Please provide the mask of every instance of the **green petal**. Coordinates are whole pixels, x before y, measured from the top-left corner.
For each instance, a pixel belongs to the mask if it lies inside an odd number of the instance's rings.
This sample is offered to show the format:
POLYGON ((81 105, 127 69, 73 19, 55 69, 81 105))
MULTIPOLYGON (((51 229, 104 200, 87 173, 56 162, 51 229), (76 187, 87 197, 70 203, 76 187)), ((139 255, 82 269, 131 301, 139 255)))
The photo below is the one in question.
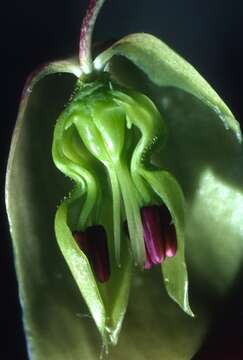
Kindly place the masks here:
POLYGON ((171 258, 166 258, 162 265, 162 271, 166 288, 171 298, 177 302, 185 312, 192 316, 194 316, 189 304, 188 287, 188 278, 185 257, 184 243, 185 241, 185 224, 184 217, 185 207, 184 198, 180 187, 172 175, 165 171, 147 171, 143 170, 142 174, 145 179, 150 185, 154 191, 162 200, 170 212, 176 229, 177 239, 177 251, 175 256, 171 258))
POLYGON ((149 34, 141 33, 126 36, 98 56, 94 62, 95 68, 99 70, 103 68, 110 61, 113 56, 121 55, 128 59, 147 75, 149 80, 157 86, 162 87, 168 86, 181 89, 195 96, 215 111, 223 122, 226 129, 230 128, 234 131, 239 140, 241 140, 241 134, 239 126, 232 113, 212 88, 192 66, 160 40, 149 34))
MULTIPOLYGON (((99 285, 96 281, 88 260, 85 255, 80 249, 75 241, 67 224, 68 206, 70 198, 61 204, 56 214, 55 227, 56 234, 59 246, 68 265, 79 288, 81 293, 100 332, 103 340, 103 345, 107 348, 109 339, 114 345, 117 341, 124 315, 126 310, 131 280, 131 260, 129 254, 124 252, 121 261, 122 266, 119 269, 114 261, 111 271, 111 278, 107 284, 99 285)), ((106 216, 111 215, 106 213, 106 216)))
POLYGON ((56 214, 55 227, 56 236, 61 250, 65 259, 82 294, 88 305, 93 318, 104 339, 106 337, 105 330, 106 317, 104 304, 100 295, 99 290, 88 260, 85 255, 80 249, 73 236, 72 233, 67 224, 68 210, 68 202, 64 201, 60 206, 56 214))

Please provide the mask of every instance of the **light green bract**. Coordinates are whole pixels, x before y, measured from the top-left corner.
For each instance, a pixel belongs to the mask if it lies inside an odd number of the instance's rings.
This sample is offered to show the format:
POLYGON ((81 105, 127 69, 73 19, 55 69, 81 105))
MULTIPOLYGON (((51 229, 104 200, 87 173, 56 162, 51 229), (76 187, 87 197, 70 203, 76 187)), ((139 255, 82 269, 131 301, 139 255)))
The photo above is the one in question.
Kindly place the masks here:
MULTIPOLYGON (((113 344, 107 356, 112 359, 190 360, 199 348, 209 327, 215 304, 220 303, 233 285, 243 260, 243 195, 242 178, 243 166, 241 134, 238 124, 225 104, 195 69, 158 39, 148 34, 135 34, 125 37, 97 56, 92 63, 88 47, 91 37, 89 28, 86 35, 87 43, 81 41, 80 65, 74 58, 46 65, 29 79, 24 91, 10 151, 6 183, 6 201, 14 252, 24 324, 30 358, 36 360, 98 359, 101 349, 113 344), (176 230, 177 248, 175 256, 166 258, 161 267, 161 275, 158 267, 148 271, 143 269, 146 258, 141 209, 154 205, 167 207, 176 230), (109 280, 103 283, 99 282, 89 258, 77 243, 73 234, 77 230, 82 232, 95 225, 102 225, 107 235, 110 270, 109 280)), ((97 1, 96 10, 88 9, 85 21, 93 25, 102 1, 97 1)))

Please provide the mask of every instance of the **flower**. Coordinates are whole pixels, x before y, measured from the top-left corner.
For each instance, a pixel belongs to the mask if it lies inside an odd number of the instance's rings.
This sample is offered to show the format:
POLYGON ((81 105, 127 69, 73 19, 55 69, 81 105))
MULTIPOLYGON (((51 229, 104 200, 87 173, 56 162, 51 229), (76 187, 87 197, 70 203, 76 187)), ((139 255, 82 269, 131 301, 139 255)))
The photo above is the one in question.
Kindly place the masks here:
POLYGON ((100 348, 93 322, 86 317, 91 315, 102 338, 105 351, 110 343, 118 345, 110 349, 111 357, 149 358, 156 359, 191 358, 200 345, 206 330, 212 309, 211 303, 220 301, 234 280, 242 260, 243 251, 241 218, 243 214, 241 177, 242 143, 239 127, 231 112, 205 80, 191 66, 159 40, 148 34, 132 34, 120 40, 92 60, 91 51, 91 36, 95 20, 103 1, 91 1, 83 24, 81 34, 79 64, 74 58, 47 64, 30 78, 25 88, 11 148, 7 172, 6 199, 14 247, 21 300, 30 356, 37 359, 51 358, 60 360, 68 357, 96 359, 100 348), (56 243, 53 228, 55 207, 65 194, 69 194, 58 207, 55 220, 56 243), (72 183, 54 168, 50 154, 52 142, 53 159, 59 170, 72 179, 72 183), (169 296, 164 293, 160 271, 160 263, 165 287, 169 296), (189 300, 197 317, 193 319, 187 314, 192 315, 189 300), (61 77, 49 74, 68 73, 61 77), (190 293, 188 298, 188 282, 190 286, 190 293))
MULTIPOLYGON (((95 294, 86 293, 87 284, 96 288, 101 298, 100 307, 104 306, 104 298, 97 282, 107 282, 106 289, 107 294, 113 293, 115 302, 117 297, 124 298, 119 310, 120 316, 112 320, 113 304, 105 310, 105 316, 101 324, 96 323, 105 343, 116 343, 126 309, 131 279, 132 263, 148 270, 153 264, 160 264, 167 257, 162 267, 168 293, 189 315, 193 316, 188 300, 188 280, 184 254, 184 198, 180 187, 173 175, 152 163, 152 155, 165 144, 166 128, 162 117, 155 105, 148 97, 132 89, 121 87, 105 73, 97 74, 85 77, 78 83, 69 103, 59 117, 55 127, 52 150, 54 163, 65 175, 76 181, 74 190, 58 209, 55 223, 56 235, 61 250, 69 266, 94 319, 97 311, 93 304, 95 294), (85 282, 77 280, 77 257, 82 258, 91 271, 85 282), (63 239, 63 226, 68 228, 78 242, 80 249, 71 244, 73 237, 63 239), (177 235, 177 252, 173 250, 171 245, 173 233, 170 229, 170 222, 174 223, 177 235), (87 236, 96 225, 102 228, 102 248, 99 236, 87 236), (119 282, 120 288, 125 281, 125 291, 121 292, 119 286, 115 292, 114 278, 119 282), (173 219, 164 211, 156 214, 155 208, 167 208, 173 219), (66 208, 66 221, 58 215, 66 208), (129 279, 123 277, 123 273, 130 273, 129 279), (106 206, 106 210, 103 209, 106 199, 110 199, 106 206), (72 247, 75 257, 68 252, 72 247), (128 235, 124 230, 127 223, 128 235), (175 272, 170 269, 175 268, 175 272)), ((85 272, 81 265, 79 272, 85 272)))

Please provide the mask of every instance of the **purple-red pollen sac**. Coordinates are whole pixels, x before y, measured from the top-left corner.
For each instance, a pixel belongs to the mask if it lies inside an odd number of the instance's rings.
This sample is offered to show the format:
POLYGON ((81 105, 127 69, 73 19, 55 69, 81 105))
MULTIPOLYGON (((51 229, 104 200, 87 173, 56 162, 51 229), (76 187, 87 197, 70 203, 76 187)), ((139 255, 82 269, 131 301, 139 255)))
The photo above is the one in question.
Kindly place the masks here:
POLYGON ((85 254, 90 262, 97 279, 99 282, 103 283, 109 280, 110 276, 110 270, 109 253, 107 243, 107 238, 105 230, 101 225, 96 225, 87 228, 85 232, 78 231, 74 231, 73 234, 74 237, 81 249, 85 254))
POLYGON ((75 231, 74 230, 73 235, 80 248, 85 254, 88 257, 89 252, 88 247, 88 240, 86 232, 79 231, 75 231))
POLYGON ((141 215, 144 233, 144 238, 146 254, 146 260, 144 266, 145 269, 150 269, 153 265, 160 264, 164 261, 165 257, 173 257, 176 253, 177 245, 175 228, 173 224, 171 224, 171 218, 170 214, 168 210, 165 206, 149 206, 141 209, 141 215))
POLYGON ((105 230, 102 225, 98 225, 87 228, 87 236, 88 234, 90 252, 94 270, 95 274, 96 272, 97 277, 100 282, 105 282, 109 280, 110 274, 110 267, 108 247, 107 242, 107 238, 105 230))
POLYGON ((145 264, 148 269, 149 267, 149 263, 152 267, 152 264, 159 264, 163 261, 165 256, 162 230, 160 218, 160 214, 159 207, 155 206, 148 206, 150 207, 145 207, 141 209, 141 214, 144 233, 144 237, 145 245, 147 256, 147 261, 145 264))

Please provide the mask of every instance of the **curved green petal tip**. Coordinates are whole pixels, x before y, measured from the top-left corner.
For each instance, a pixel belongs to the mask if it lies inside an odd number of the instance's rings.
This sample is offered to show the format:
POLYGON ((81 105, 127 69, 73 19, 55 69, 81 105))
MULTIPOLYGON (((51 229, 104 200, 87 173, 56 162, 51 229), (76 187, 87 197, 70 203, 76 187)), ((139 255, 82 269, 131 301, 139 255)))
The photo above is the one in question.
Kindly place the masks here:
POLYGON ((183 310, 189 315, 193 317, 194 315, 190 307, 189 302, 188 285, 189 281, 188 278, 184 246, 185 248, 185 202, 183 194, 180 187, 174 177, 166 171, 156 171, 152 172, 144 172, 143 175, 147 182, 150 183, 154 190, 163 201, 170 212, 172 216, 172 221, 175 225, 177 238, 177 250, 176 255, 172 257, 168 257, 162 265, 162 272, 164 279, 165 286, 171 298, 178 303, 183 310))
POLYGON ((105 309, 104 304, 102 300, 88 260, 85 255, 80 249, 73 236, 67 224, 67 206, 65 201, 59 208, 56 214, 55 225, 55 231, 59 246, 66 261, 76 281, 83 296, 87 303, 90 307, 91 314, 95 321, 99 330, 105 339, 105 309))

